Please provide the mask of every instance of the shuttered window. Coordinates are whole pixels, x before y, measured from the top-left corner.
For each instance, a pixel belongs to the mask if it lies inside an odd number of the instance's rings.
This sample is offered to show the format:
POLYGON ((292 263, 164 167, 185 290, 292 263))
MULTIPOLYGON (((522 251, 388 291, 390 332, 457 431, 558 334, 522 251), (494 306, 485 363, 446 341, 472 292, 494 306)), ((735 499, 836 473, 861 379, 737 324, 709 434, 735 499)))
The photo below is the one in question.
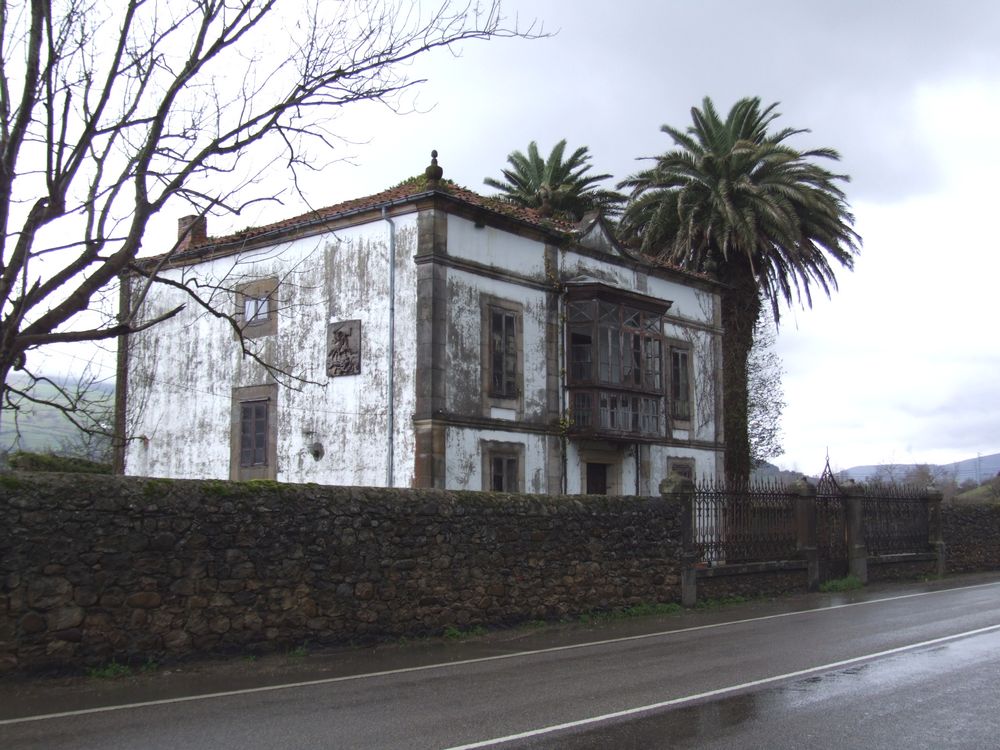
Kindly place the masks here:
POLYGON ((490 308, 490 348, 491 382, 490 395, 503 398, 517 398, 517 359, 518 353, 517 330, 517 313, 499 308, 490 308))
POLYGON ((267 446, 268 442, 269 402, 265 400, 240 403, 240 465, 244 467, 257 466, 263 466, 268 464, 267 446))

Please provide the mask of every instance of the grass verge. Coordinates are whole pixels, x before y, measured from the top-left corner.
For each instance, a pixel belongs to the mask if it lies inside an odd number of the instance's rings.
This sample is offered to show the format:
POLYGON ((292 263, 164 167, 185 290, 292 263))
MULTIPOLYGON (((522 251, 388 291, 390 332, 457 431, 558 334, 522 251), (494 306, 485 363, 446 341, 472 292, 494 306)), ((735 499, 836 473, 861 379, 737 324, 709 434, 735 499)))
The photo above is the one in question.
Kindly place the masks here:
POLYGON ((126 665, 113 661, 100 667, 94 667, 87 670, 88 677, 95 679, 102 679, 102 680, 123 678, 132 674, 131 668, 126 665))
POLYGON ((826 593, 846 592, 856 590, 863 588, 863 584, 860 579, 852 575, 824 582, 820 585, 819 590, 826 593))

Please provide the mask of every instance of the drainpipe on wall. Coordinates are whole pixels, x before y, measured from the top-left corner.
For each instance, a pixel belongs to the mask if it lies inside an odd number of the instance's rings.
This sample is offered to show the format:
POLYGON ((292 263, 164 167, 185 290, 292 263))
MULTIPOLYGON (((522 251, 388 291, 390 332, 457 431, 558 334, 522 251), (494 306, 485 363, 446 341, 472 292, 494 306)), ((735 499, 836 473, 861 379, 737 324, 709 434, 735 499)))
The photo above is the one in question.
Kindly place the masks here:
POLYGON ((387 208, 382 206, 382 218, 389 224, 389 312, 388 375, 387 381, 388 389, 387 418, 387 454, 386 487, 394 487, 394 368, 394 329, 395 307, 395 251, 396 247, 394 222, 389 218, 387 208))
MULTIPOLYGON (((557 336, 558 346, 557 361, 561 409, 561 424, 565 426, 569 403, 566 382, 566 365, 564 313, 564 307, 566 291, 565 286, 561 286, 557 299, 557 336)), ((568 493, 568 439, 564 428, 560 435, 562 468, 561 491, 563 495, 568 493)))

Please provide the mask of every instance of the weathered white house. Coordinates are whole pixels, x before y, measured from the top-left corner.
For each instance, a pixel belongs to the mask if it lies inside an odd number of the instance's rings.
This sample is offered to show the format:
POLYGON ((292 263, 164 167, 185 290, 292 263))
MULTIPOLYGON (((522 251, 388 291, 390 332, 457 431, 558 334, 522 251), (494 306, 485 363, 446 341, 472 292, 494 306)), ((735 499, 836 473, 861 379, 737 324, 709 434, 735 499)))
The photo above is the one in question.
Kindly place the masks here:
POLYGON ((719 289, 713 282, 636 256, 619 246, 599 217, 575 226, 443 182, 435 159, 427 174, 384 192, 227 237, 207 238, 203 220, 182 221, 186 246, 163 261, 160 274, 179 286, 153 286, 142 308, 147 319, 184 304, 179 315, 131 337, 120 354, 126 473, 179 478, 271 478, 287 482, 563 493, 652 494, 669 471, 716 477, 722 470, 719 289), (242 342, 231 323, 195 302, 180 286, 196 289, 243 328, 242 342))

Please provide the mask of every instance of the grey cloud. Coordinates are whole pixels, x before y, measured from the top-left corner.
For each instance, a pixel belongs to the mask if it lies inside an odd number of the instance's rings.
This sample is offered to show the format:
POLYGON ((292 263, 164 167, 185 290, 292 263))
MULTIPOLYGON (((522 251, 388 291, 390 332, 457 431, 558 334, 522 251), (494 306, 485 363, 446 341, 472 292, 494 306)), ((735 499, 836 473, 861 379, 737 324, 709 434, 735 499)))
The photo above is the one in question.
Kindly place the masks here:
POLYGON ((514 3, 521 16, 536 16, 560 31, 554 38, 522 45, 493 73, 509 84, 492 94, 507 92, 540 140, 564 137, 590 145, 599 166, 621 178, 639 168, 633 158, 663 152, 671 142, 657 130, 662 123, 686 127, 689 109, 708 94, 723 108, 742 96, 759 95, 765 102, 780 101, 784 124, 814 131, 798 140, 799 147, 832 146, 843 153, 842 168, 853 177, 850 194, 854 199, 894 200, 933 189, 941 177, 916 135, 914 101, 920 86, 973 73, 1000 77, 1000 4, 990 1, 884 3, 878 2, 809 3, 798 0, 761 0, 755 3, 729 2, 608 3, 585 0, 571 4, 552 2, 514 3))

